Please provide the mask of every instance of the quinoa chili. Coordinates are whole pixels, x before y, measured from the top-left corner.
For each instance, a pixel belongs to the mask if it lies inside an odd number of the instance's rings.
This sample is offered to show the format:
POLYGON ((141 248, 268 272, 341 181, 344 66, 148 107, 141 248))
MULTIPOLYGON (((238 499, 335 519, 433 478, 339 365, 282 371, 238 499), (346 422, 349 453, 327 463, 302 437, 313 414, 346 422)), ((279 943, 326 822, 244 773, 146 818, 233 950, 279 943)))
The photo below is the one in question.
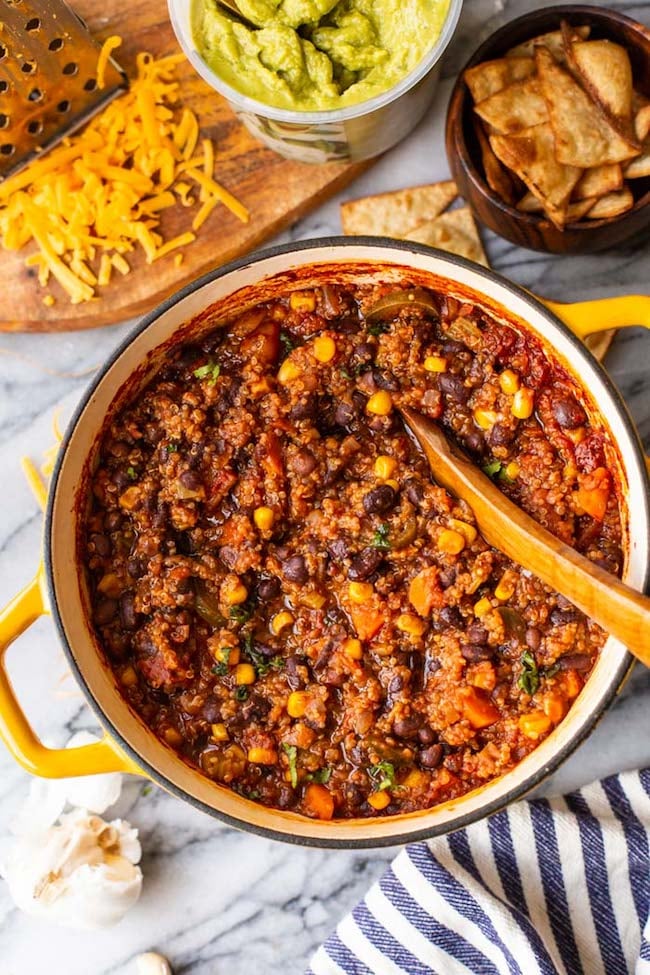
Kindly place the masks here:
POLYGON ((477 307, 407 283, 347 287, 331 284, 260 304, 198 342, 179 347, 142 392, 118 413, 104 432, 82 539, 96 633, 125 698, 157 736, 212 780, 260 803, 322 819, 375 816, 416 811, 461 795, 511 769, 561 722, 591 671, 606 634, 571 604, 487 544, 476 529, 471 510, 432 482, 426 462, 404 428, 395 406, 410 405, 442 424, 509 496, 560 538, 617 574, 622 569, 620 509, 607 461, 613 450, 605 432, 592 426, 573 381, 532 336, 491 318, 477 307))

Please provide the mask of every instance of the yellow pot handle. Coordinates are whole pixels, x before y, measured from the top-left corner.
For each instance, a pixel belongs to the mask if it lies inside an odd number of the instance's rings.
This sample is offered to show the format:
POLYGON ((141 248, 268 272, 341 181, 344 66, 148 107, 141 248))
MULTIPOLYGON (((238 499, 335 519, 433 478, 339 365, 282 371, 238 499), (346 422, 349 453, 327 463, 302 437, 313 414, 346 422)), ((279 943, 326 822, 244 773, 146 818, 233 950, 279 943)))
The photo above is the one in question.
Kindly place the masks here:
POLYGON ((642 326, 650 329, 650 296, 635 295, 607 298, 567 304, 553 302, 542 299, 543 304, 563 321, 581 340, 594 333, 611 329, 617 330, 628 326, 642 326))
POLYGON ((35 734, 17 700, 7 673, 5 659, 8 646, 40 616, 49 612, 45 595, 44 575, 42 563, 35 577, 0 613, 0 736, 16 760, 29 772, 47 778, 57 778, 120 771, 143 775, 142 770, 106 735, 97 743, 69 749, 52 749, 45 747, 35 734))

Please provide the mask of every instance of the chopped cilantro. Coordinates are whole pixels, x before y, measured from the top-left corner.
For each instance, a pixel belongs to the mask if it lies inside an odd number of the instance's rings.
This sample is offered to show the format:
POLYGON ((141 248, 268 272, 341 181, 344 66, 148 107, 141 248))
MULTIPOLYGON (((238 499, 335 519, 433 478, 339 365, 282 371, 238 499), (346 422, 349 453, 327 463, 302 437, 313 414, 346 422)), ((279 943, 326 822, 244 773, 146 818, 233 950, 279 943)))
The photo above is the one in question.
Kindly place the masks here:
POLYGON ((557 674, 560 669, 559 663, 556 663, 551 666, 543 670, 542 673, 545 678, 552 678, 557 674))
POLYGON ((178 442, 170 441, 164 448, 167 453, 177 452, 179 448, 178 442))
POLYGON ((283 347, 283 352, 286 357, 290 352, 296 347, 295 343, 290 335, 285 332, 281 331, 279 337, 283 347))
POLYGON ((261 794, 259 790, 255 789, 251 789, 244 793, 246 797, 252 800, 256 800, 260 798, 261 794))
POLYGON ((289 765, 290 779, 291 786, 295 789, 298 783, 297 768, 297 747, 286 743, 282 743, 282 747, 287 757, 289 765))
POLYGON ((388 761, 384 760, 372 766, 367 771, 369 776, 375 786, 375 791, 381 791, 395 787, 395 770, 393 764, 388 761))
POLYGON ((345 367, 341 367, 339 371, 342 376, 346 379, 348 380, 352 380, 354 378, 352 374, 345 367))
POLYGON ((517 683, 518 687, 531 696, 535 693, 539 686, 539 673, 536 661, 530 650, 525 650, 520 657, 520 661, 522 668, 522 672, 519 677, 517 683))
POLYGON ((331 776, 331 768, 321 768, 312 773, 308 774, 306 778, 308 781, 320 784, 326 784, 329 780, 331 776))
POLYGON ((368 334, 374 336, 378 336, 387 332, 390 330, 390 324, 383 322, 375 322, 377 323, 370 324, 367 329, 368 334))
POLYGON ((136 480, 138 476, 137 472, 133 466, 129 466, 127 469, 127 473, 128 477, 132 480, 136 480))
POLYGON ((497 474, 499 474, 502 468, 502 464, 499 460, 494 460, 482 466, 482 469, 485 474, 491 477, 497 474))
POLYGON ((245 701, 248 697, 249 691, 247 685, 241 685, 235 688, 235 697, 237 701, 245 701))
POLYGON ((498 480, 506 484, 510 485, 514 483, 514 480, 509 476, 503 467, 498 474, 498 480))
POLYGON ((251 618, 253 611, 253 607, 248 603, 244 603, 239 605, 230 607, 229 612, 229 618, 240 624, 247 622, 251 618))
POLYGON ((374 547, 381 550, 390 550, 391 546, 389 539, 389 526, 385 524, 382 524, 375 530, 371 544, 374 547))
POLYGON ((255 648, 252 633, 247 633, 244 637, 244 652, 250 660, 254 667, 258 676, 264 676, 271 670, 280 670, 284 665, 284 661, 282 657, 276 655, 269 658, 255 648))
POLYGON ((228 665, 224 660, 214 665, 211 669, 211 673, 217 676, 223 676, 227 675, 229 671, 228 665))
POLYGON ((210 359, 206 364, 194 370, 193 375, 199 379, 206 379, 209 385, 215 385, 221 371, 221 365, 210 359))

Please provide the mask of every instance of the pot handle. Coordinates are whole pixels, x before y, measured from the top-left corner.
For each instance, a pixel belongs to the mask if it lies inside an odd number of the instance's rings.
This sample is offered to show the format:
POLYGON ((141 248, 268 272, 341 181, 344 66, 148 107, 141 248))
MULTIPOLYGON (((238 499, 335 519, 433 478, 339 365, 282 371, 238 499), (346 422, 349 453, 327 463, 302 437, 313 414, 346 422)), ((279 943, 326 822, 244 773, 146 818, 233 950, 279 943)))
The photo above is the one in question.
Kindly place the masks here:
POLYGON ((47 778, 60 778, 119 771, 143 775, 142 770, 106 735, 97 743, 69 749, 50 749, 43 745, 34 732, 15 695, 7 673, 5 657, 9 646, 19 636, 39 617, 49 612, 45 596, 44 574, 42 563, 34 579, 0 611, 0 736, 13 756, 28 772, 47 778))
POLYGON ((590 334, 611 329, 617 330, 624 327, 641 326, 650 329, 650 296, 630 295, 572 303, 558 303, 542 299, 542 303, 565 323, 582 340, 590 334))

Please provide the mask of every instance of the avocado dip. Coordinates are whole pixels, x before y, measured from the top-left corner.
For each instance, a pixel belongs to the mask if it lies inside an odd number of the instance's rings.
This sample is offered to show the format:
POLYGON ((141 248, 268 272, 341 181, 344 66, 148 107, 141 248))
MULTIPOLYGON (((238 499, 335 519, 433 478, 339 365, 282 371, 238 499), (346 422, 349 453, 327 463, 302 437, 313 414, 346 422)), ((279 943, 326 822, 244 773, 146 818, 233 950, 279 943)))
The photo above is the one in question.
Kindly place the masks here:
POLYGON ((193 0, 192 23, 194 38, 199 52, 211 69, 236 91, 267 105, 297 111, 322 111, 341 108, 365 101, 389 89, 411 72, 437 41, 448 10, 449 0, 238 0, 238 6, 244 18, 259 28, 248 26, 232 17, 213 0, 193 0))

